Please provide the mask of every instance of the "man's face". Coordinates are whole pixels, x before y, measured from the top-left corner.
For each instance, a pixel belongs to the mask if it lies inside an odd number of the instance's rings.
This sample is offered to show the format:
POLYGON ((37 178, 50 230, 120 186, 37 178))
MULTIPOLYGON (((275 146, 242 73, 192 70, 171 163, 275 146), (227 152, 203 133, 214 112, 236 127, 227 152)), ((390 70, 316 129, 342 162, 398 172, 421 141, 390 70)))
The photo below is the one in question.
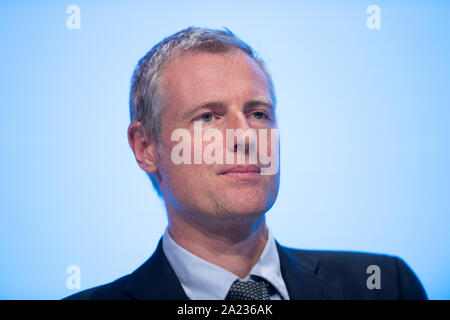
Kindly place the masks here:
MULTIPOLYGON (((256 166, 249 167, 249 152, 245 152, 245 164, 230 163, 225 160, 226 155, 239 153, 236 143, 226 141, 226 130, 266 129, 268 154, 271 155, 270 130, 276 128, 275 116, 265 74, 256 62, 241 51, 234 50, 226 53, 215 54, 200 52, 190 52, 175 56, 169 62, 160 77, 159 90, 160 96, 159 100, 162 105, 160 142, 163 151, 158 162, 158 169, 162 180, 161 187, 169 213, 175 210, 179 215, 230 218, 254 218, 262 215, 273 205, 278 191, 279 181, 279 173, 264 175, 258 173, 260 162, 256 166), (194 155, 194 126, 201 123, 203 132, 209 129, 216 129, 222 133, 223 139, 221 146, 224 160, 222 164, 213 163, 189 164, 175 164, 172 158, 172 150, 180 141, 170 141, 174 130, 182 128, 190 132, 192 139, 192 160, 194 155), (246 173, 230 173, 238 166, 244 166, 243 171, 251 171, 246 173)), ((204 150, 213 140, 201 141, 204 150)), ((256 145, 260 146, 262 139, 257 139, 256 145)))

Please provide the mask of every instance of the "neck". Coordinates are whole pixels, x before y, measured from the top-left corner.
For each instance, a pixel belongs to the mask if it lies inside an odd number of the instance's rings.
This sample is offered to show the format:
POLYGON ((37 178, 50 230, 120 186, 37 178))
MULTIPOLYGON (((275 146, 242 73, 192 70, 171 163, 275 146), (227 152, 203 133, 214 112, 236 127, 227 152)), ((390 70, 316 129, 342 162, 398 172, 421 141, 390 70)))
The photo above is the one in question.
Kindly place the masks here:
POLYGON ((268 236, 264 214, 255 220, 239 219, 226 220, 215 217, 199 219, 202 223, 195 223, 192 218, 188 221, 177 214, 168 212, 169 220, 168 231, 173 240, 179 245, 188 251, 207 261, 225 269, 233 273, 241 278, 245 278, 257 262, 267 242, 268 236))

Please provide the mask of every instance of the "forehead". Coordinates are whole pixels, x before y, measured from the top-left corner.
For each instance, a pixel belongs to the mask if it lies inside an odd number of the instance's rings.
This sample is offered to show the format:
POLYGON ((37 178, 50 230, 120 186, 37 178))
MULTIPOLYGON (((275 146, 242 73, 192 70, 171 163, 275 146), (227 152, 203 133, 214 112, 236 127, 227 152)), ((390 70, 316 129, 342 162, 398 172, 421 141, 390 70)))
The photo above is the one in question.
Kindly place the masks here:
POLYGON ((256 61, 240 50, 234 50, 224 53, 189 52, 177 55, 170 60, 161 75, 159 81, 160 93, 164 107, 169 112, 180 112, 199 103, 210 101, 219 101, 226 104, 237 103, 244 103, 245 99, 264 98, 270 101, 266 75, 256 61))

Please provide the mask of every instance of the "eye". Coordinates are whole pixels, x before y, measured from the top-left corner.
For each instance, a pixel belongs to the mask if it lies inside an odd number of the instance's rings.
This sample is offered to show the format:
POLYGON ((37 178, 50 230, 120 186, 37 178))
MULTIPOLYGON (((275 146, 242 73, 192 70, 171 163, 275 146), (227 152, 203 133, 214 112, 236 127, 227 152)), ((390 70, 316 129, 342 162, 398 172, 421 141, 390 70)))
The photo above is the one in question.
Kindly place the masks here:
POLYGON ((269 117, 263 112, 261 112, 257 111, 259 112, 254 112, 253 115, 256 119, 266 119, 269 117))
POLYGON ((196 120, 200 120, 204 122, 208 122, 212 121, 214 117, 212 113, 206 113, 202 115, 196 120))

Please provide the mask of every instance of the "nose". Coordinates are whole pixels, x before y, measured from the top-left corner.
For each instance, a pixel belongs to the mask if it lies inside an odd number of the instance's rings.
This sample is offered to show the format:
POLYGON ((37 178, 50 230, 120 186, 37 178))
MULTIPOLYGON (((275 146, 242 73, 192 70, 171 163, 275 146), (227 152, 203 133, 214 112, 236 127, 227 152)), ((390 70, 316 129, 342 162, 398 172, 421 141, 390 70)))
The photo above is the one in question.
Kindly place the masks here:
POLYGON ((240 111, 235 111, 237 112, 230 113, 227 123, 227 129, 233 129, 235 130, 240 129, 244 131, 245 131, 251 128, 250 127, 245 114, 244 113, 240 111))
POLYGON ((226 137, 227 149, 233 153, 237 153, 248 154, 252 148, 254 148, 256 144, 256 136, 255 132, 251 127, 248 122, 246 115, 241 111, 237 111, 229 115, 226 128, 226 137))

